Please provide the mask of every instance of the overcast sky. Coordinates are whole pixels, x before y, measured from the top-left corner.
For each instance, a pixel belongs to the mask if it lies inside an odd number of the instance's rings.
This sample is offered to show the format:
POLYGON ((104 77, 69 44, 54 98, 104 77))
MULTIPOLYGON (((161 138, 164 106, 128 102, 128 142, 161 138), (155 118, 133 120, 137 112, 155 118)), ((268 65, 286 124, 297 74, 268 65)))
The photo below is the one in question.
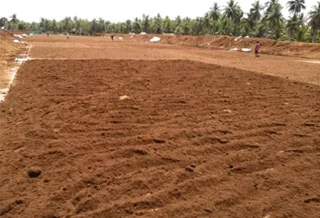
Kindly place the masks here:
MULTIPOLYGON (((15 13, 19 19, 30 22, 35 21, 39 21, 41 17, 60 20, 67 16, 91 19, 100 17, 114 22, 123 21, 137 17, 141 17, 144 14, 155 16, 160 13, 162 17, 167 16, 174 18, 179 15, 185 17, 195 18, 202 15, 216 2, 221 6, 226 5, 226 0, 111 0, 52 0, 48 1, 44 0, 5 0, 0 2, 0 17, 8 17, 15 13)), ((255 0, 237 0, 244 12, 248 12, 251 5, 255 0)), ((316 4, 316 0, 305 0, 308 12, 312 6, 316 4)), ((280 0, 280 3, 284 6, 283 15, 288 16, 286 5, 287 0, 280 0)), ((259 0, 264 3, 268 0, 259 0)))

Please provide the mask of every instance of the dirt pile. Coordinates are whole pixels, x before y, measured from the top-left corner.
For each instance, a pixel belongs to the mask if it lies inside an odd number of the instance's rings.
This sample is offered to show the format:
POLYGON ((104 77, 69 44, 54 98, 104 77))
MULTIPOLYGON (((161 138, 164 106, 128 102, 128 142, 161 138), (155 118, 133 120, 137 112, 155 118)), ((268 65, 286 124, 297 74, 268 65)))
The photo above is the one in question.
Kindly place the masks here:
POLYGON ((18 73, 16 82, 5 101, 0 106, 0 167, 0 217, 84 217, 88 218, 123 217, 311 217, 319 217, 320 139, 319 135, 320 121, 319 113, 320 87, 265 75, 191 61, 97 60, 34 60, 23 64, 18 73))
MULTIPOLYGON (((14 37, 13 33, 3 30, 0 30, 0 51, 1 59, 7 61, 15 57, 15 55, 20 49, 25 47, 23 44, 15 43, 12 41, 18 38, 16 38, 14 37)), ((21 39, 17 39, 19 40, 21 40, 21 39)))
MULTIPOLYGON (((206 48, 223 49, 228 49, 237 48, 241 51, 241 48, 250 48, 253 50, 257 41, 259 41, 262 45, 261 52, 265 54, 300 57, 318 59, 320 59, 320 43, 304 43, 300 42, 280 41, 268 39, 256 38, 244 38, 236 39, 236 37, 226 36, 182 36, 162 35, 158 35, 161 39, 161 43, 175 44, 182 45, 194 46, 206 48)), ((136 35, 132 36, 126 36, 126 39, 134 40, 139 41, 147 41, 151 39, 154 35, 136 35)))
POLYGON ((11 58, 12 60, 19 50, 19 45, 13 43, 14 37, 12 34, 6 31, 2 30, 0 30, 0 70, 2 71, 6 69, 7 63, 11 58))
MULTIPOLYGON (((0 30, 0 101, 1 103, 4 99, 9 89, 9 87, 14 77, 14 75, 19 64, 19 63, 15 61, 15 58, 18 57, 20 58, 20 53, 26 48, 26 44, 16 43, 12 41, 17 40, 19 40, 19 43, 21 39, 19 39, 15 38, 12 32, 11 32, 4 30, 0 30)), ((25 54, 24 57, 22 58, 25 58, 25 54)))

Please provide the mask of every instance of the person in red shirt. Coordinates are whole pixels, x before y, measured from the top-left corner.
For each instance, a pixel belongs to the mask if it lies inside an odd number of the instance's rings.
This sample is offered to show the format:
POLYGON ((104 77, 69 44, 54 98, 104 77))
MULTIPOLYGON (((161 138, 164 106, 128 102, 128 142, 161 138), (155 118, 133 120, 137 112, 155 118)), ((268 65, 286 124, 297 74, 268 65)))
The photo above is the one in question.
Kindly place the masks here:
POLYGON ((257 43, 255 47, 255 56, 258 57, 259 57, 259 51, 261 47, 261 45, 259 41, 257 41, 257 43))

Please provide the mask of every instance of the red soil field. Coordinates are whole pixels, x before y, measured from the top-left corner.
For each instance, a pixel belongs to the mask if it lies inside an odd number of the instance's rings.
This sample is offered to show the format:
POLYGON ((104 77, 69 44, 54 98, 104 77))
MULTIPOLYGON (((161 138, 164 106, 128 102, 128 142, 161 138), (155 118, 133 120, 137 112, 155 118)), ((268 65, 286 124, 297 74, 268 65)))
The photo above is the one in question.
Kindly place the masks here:
MULTIPOLYGON (((12 42, 15 39, 12 33, 4 30, 0 30, 0 92, 3 88, 7 88, 10 82, 10 78, 11 76, 9 72, 9 68, 13 65, 13 62, 15 58, 20 53, 24 53, 26 48, 26 46, 22 44, 16 44, 12 42)), ((1 100, 1 95, 0 98, 1 100)))
POLYGON ((0 216, 5 218, 18 217, 60 218, 65 217, 85 218, 128 217, 257 217, 265 218, 304 217, 318 218, 320 214, 320 66, 316 60, 305 59, 300 53, 296 58, 263 54, 258 59, 251 53, 230 52, 220 49, 202 48, 183 42, 192 41, 193 37, 180 37, 181 41, 167 42, 169 37, 156 44, 146 43, 151 36, 125 37, 122 41, 112 41, 102 37, 72 37, 68 40, 62 36, 36 36, 27 40, 32 46, 30 54, 31 60, 23 64, 17 74, 6 100, 0 104, 0 216))
MULTIPOLYGON (((218 49, 199 48, 192 46, 179 45, 175 44, 171 45, 163 43, 149 43, 148 40, 141 40, 141 38, 133 39, 128 39, 113 41, 109 39, 101 37, 79 37, 73 36, 68 40, 63 36, 36 36, 30 40, 32 47, 30 54, 30 58, 41 59, 124 59, 147 60, 157 60, 161 59, 172 60, 182 59, 183 60, 192 60, 240 69, 287 78, 293 80, 316 84, 320 84, 320 60, 314 59, 312 60, 299 57, 292 57, 269 55, 262 54, 261 58, 255 58, 253 53, 234 52, 218 49)), ((146 37, 151 38, 151 36, 143 36, 146 37)))

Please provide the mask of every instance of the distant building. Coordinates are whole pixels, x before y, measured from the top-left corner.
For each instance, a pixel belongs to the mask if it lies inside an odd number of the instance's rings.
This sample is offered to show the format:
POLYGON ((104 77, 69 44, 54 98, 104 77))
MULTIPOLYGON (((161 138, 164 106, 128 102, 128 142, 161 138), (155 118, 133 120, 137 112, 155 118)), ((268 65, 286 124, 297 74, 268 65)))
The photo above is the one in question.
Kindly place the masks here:
POLYGON ((74 35, 78 35, 79 33, 79 31, 75 28, 74 28, 70 30, 69 33, 70 34, 74 35))

